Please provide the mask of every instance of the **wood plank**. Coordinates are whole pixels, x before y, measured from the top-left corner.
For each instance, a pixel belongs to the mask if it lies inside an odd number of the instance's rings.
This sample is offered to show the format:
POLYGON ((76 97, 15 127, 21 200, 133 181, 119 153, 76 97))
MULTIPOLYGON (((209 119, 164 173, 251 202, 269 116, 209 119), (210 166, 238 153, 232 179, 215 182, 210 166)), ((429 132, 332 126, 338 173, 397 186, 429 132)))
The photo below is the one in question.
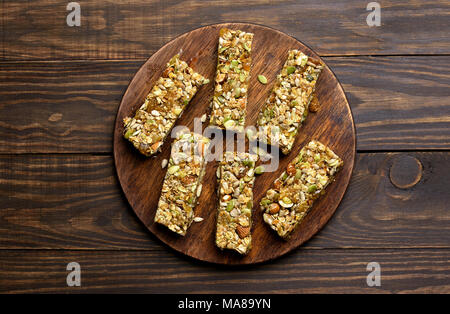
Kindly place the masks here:
POLYGON ((229 1, 214 1, 205 5, 201 0, 181 1, 174 0, 132 1, 90 1, 81 3, 81 27, 70 27, 66 25, 66 2, 54 0, 39 0, 25 3, 7 0, 2 2, 2 42, 1 56, 3 60, 69 59, 128 59, 145 58, 154 52, 165 43, 179 35, 195 28, 215 23, 235 21, 263 24, 278 29, 303 41, 321 55, 428 54, 449 53, 450 47, 448 31, 445 27, 450 9, 450 4, 444 0, 423 1, 387 0, 382 2, 381 27, 369 27, 366 22, 366 18, 369 13, 366 9, 367 2, 343 0, 330 2, 313 0, 268 2, 263 0, 235 0, 231 5, 229 1))
MULTIPOLYGON (((165 248, 138 220, 122 195, 113 167, 113 161, 110 156, 68 155, 47 156, 35 155, 2 155, 0 159, 0 249, 117 249, 160 250, 165 248)), ((450 219, 448 186, 450 186, 450 152, 427 152, 423 153, 384 153, 358 154, 351 182, 342 202, 333 217, 323 230, 302 247, 307 249, 338 248, 450 248, 450 219), (391 184, 400 182, 402 172, 408 175, 416 170, 412 167, 398 168, 390 175, 391 164, 405 164, 404 157, 416 158, 422 166, 418 183, 410 188, 402 189, 391 184)))
POLYGON ((2 103, 0 110, 0 152, 28 153, 33 152, 111 152, 112 146, 113 126, 118 106, 129 82, 141 63, 137 62, 89 62, 3 63, 0 67, 0 96, 2 103))
POLYGON ((97 248, 120 249, 131 247, 137 249, 161 247, 156 240, 137 219, 125 199, 116 178, 112 156, 35 156, 19 155, 17 156, 0 156, 0 190, 0 211, 1 231, 6 237, 1 239, 0 248, 45 248, 49 249, 72 248, 97 248))
POLYGON ((269 264, 253 265, 251 271, 247 267, 233 268, 196 262, 183 256, 175 256, 167 252, 155 251, 94 251, 28 251, 0 250, 0 293, 7 293, 95 293, 240 293, 427 293, 450 293, 450 250, 445 249, 411 250, 344 250, 301 250, 269 264), (66 265, 71 262, 79 262, 81 269, 81 287, 66 287, 66 265), (378 262, 381 267, 381 287, 368 287, 366 280, 369 273, 366 268, 369 262, 378 262))
MULTIPOLYGON (((0 108, 0 153, 42 153, 111 152, 114 120, 121 99, 129 82, 144 60, 138 61, 55 62, 0 62, 0 97, 2 101, 0 108)), ((343 86, 353 111, 357 132, 359 150, 377 150, 450 149, 450 93, 448 87, 450 83, 450 57, 379 57, 325 58, 326 62, 336 74, 343 86)))
POLYGON ((343 86, 351 106, 357 131, 357 148, 361 150, 379 150, 446 149, 450 148, 450 84, 450 57, 376 57, 362 57, 358 58, 334 58, 327 60, 343 86))

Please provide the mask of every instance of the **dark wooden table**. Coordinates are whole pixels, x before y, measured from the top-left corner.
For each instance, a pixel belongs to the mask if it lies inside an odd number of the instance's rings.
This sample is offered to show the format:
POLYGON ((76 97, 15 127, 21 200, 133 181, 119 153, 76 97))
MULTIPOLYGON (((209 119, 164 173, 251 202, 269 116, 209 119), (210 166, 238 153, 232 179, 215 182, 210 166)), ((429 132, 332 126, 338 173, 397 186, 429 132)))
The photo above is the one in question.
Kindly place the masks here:
POLYGON ((150 292, 247 292, 259 293, 282 292, 345 292, 368 293, 391 292, 450 292, 450 43, 448 18, 450 7, 449 1, 381 1, 381 27, 367 27, 366 2, 357 0, 325 1, 231 1, 215 1, 207 4, 203 1, 81 1, 81 27, 66 26, 66 3, 50 0, 20 2, 6 0, 1 2, 0 96, 0 292, 150 292), (198 262, 174 252, 149 233, 136 217, 123 196, 116 177, 112 155, 113 124, 121 98, 129 82, 142 63, 166 42, 180 34, 200 26, 229 21, 259 23, 276 28, 301 40, 321 55, 342 83, 352 108, 357 130, 357 160, 349 188, 335 215, 323 230, 301 248, 271 263, 242 267, 226 267, 198 262), (68 287, 66 265, 77 261, 81 266, 81 287, 68 287), (378 262, 381 267, 381 287, 369 287, 366 282, 369 262, 378 262))

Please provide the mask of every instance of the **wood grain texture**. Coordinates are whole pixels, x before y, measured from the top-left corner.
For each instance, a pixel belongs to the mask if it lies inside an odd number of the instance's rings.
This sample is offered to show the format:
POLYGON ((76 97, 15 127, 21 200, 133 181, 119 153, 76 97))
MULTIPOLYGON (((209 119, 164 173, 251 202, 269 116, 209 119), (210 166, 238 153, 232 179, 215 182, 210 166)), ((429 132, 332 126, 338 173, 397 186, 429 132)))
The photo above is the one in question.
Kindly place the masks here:
MULTIPOLYGON (((47 153, 112 152, 113 123, 121 99, 129 82, 144 60, 138 61, 7 62, 0 62, 0 153, 47 153)), ((343 86, 352 109, 357 131, 359 150, 391 150, 450 149, 450 65, 450 57, 364 57, 324 58, 343 86)))
POLYGON ((243 292, 359 292, 450 293, 448 273, 450 233, 449 224, 449 152, 359 153, 348 191, 336 213, 326 227, 300 249, 269 264, 233 269, 193 261, 166 247, 141 224, 123 197, 115 175, 111 156, 113 124, 120 100, 130 80, 145 60, 167 42, 183 33, 208 24, 230 21, 253 22, 276 28, 302 40, 319 53, 341 81, 354 114, 360 151, 419 150, 450 150, 450 96, 450 43, 447 24, 450 4, 443 0, 422 1, 382 0, 382 26, 369 28, 365 23, 367 2, 342 0, 330 2, 313 0, 295 1, 236 0, 232 2, 221 0, 205 4, 202 0, 82 1, 82 28, 68 28, 65 23, 67 3, 54 0, 14 1, 0 1, 0 292, 243 292), (423 167, 419 182, 409 188, 397 163, 416 158, 423 167), (65 286, 66 264, 75 260, 82 263, 83 287, 74 289, 65 286), (365 283, 366 265, 371 261, 381 262, 383 276, 381 288, 368 288, 365 283), (96 153, 69 156, 64 153, 96 153))
MULTIPOLYGON (((71 155, 2 155, 0 159, 0 249, 18 249, 113 250, 165 250, 165 246, 153 236, 137 218, 123 196, 115 175, 112 156, 71 155)), ((429 152, 425 153, 382 153, 358 154, 348 191, 333 217, 324 229, 302 247, 306 249, 373 248, 450 248, 450 213, 449 208, 450 196, 447 191, 450 184, 450 152, 429 152), (390 169, 395 162, 409 156, 416 158, 423 167, 421 180, 410 189, 399 189, 392 184, 390 178, 390 169)))
POLYGON ((5 63, 0 66, 0 96, 2 100, 0 107, 0 148, 1 152, 25 153, 30 152, 102 152, 111 151, 112 143, 113 125, 117 109, 126 87, 141 62, 128 62, 119 64, 105 61, 92 63, 88 62, 10 63, 5 63))
POLYGON ((222 0, 206 2, 200 0, 182 1, 178 0, 84 1, 81 5, 81 27, 67 27, 66 22, 66 2, 54 0, 40 0, 21 2, 8 0, 1 3, 2 24, 1 55, 2 60, 70 59, 127 59, 146 58, 171 39, 198 27, 216 23, 235 21, 263 24, 278 29, 307 43, 321 55, 427 54, 450 53, 447 21, 450 10, 450 4, 444 0, 423 1, 387 0, 382 1, 381 27, 369 27, 365 21, 369 12, 365 10, 367 3, 356 0, 322 1, 310 0, 294 1, 236 0, 231 2, 222 0))
POLYGON ((377 58, 367 57, 355 59, 339 58, 328 61, 342 83, 352 108, 357 128, 358 144, 358 149, 365 150, 397 150, 450 149, 450 82, 450 57, 446 56, 441 58, 425 57, 397 57, 377 58))
POLYGON ((22 251, 6 250, 0 251, 0 293, 49 293, 53 292, 68 293, 229 293, 359 293, 450 293, 450 249, 440 249, 429 250, 419 249, 417 250, 302 250, 297 254, 290 254, 281 261, 276 261, 269 264, 233 268, 194 262, 182 256, 173 256, 164 252, 94 251, 22 251), (74 260, 81 265, 81 287, 66 287, 66 265, 74 260), (368 287, 366 281, 367 274, 366 265, 374 260, 381 265, 381 287, 368 287))
MULTIPOLYGON (((292 37, 270 28, 248 24, 236 23, 227 23, 203 27, 179 37, 164 46, 143 64, 132 80, 123 97, 117 115, 114 131, 114 158, 119 181, 126 197, 136 214, 149 230, 165 243, 179 252, 203 261, 225 264, 250 264, 262 262, 276 258, 296 248, 308 240, 323 227, 332 216, 344 194, 349 182, 354 163, 356 146, 356 137, 352 114, 343 89, 330 69, 325 65, 316 86, 315 93, 320 103, 319 113, 309 115, 302 125, 290 154, 279 158, 279 164, 276 171, 265 173, 258 177, 253 188, 252 248, 248 254, 243 256, 229 250, 220 251, 215 245, 215 235, 217 210, 216 185, 217 160, 207 163, 202 192, 195 209, 195 215, 204 218, 203 222, 193 224, 183 238, 154 221, 155 214, 166 169, 162 169, 161 160, 170 158, 170 147, 173 139, 170 135, 162 147, 162 152, 153 158, 147 158, 135 150, 123 136, 124 128, 123 121, 125 117, 133 116, 163 71, 171 57, 181 51, 180 59, 190 61, 190 66, 212 82, 215 81, 219 32, 222 28, 238 29, 254 34, 252 45, 252 65, 248 94, 245 126, 256 125, 257 117, 286 59, 289 50, 298 49, 311 57, 319 58, 315 53, 292 37), (342 168, 324 195, 314 202, 314 205, 298 227, 292 232, 289 241, 282 240, 264 224, 259 203, 265 193, 286 168, 289 162, 294 159, 304 145, 313 139, 319 141, 332 149, 344 162, 342 168), (256 76, 262 72, 270 82, 266 85, 260 84, 256 76)), ((213 97, 213 83, 200 89, 176 124, 195 132, 194 119, 210 112, 210 104, 213 97)))

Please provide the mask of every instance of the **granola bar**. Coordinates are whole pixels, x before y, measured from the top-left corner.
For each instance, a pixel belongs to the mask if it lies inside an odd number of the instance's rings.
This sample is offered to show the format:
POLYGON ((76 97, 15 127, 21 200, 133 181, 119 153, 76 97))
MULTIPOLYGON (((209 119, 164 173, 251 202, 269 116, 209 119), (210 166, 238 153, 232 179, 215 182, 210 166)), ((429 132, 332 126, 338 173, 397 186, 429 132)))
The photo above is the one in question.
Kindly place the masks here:
POLYGON ((244 32, 239 30, 230 30, 224 27, 220 32, 218 51, 218 62, 216 75, 214 96, 211 104, 212 110, 210 124, 220 128, 239 132, 243 131, 245 123, 248 85, 249 85, 251 61, 251 49, 253 34, 244 32))
POLYGON ((299 128, 306 117, 308 113, 308 107, 313 97, 316 83, 323 67, 320 61, 314 60, 297 50, 292 50, 288 52, 288 57, 265 104, 259 114, 257 122, 258 129, 257 138, 269 144, 277 144, 284 154, 288 154, 291 150, 299 128))
POLYGON ((194 133, 185 133, 178 136, 172 145, 171 157, 168 164, 168 169, 166 173, 155 217, 155 221, 166 226, 171 230, 181 235, 185 235, 194 218, 194 208, 200 195, 202 187, 202 179, 204 175, 206 166, 205 153, 209 145, 209 139, 198 134, 194 133))
POLYGON ((231 249, 245 255, 251 249, 251 236, 250 232, 251 226, 251 218, 253 202, 254 167, 257 160, 257 155, 247 153, 225 152, 223 160, 220 163, 217 174, 219 183, 218 188, 218 195, 219 199, 216 234, 216 246, 222 249, 231 249))
POLYGON ((264 211, 263 216, 264 220, 271 228, 277 232, 279 236, 286 239, 307 214, 308 210, 312 207, 314 200, 324 193, 325 188, 332 182, 336 173, 343 166, 343 161, 329 148, 317 141, 313 140, 304 147, 303 147, 298 156, 290 162, 287 168, 268 191, 260 203, 261 209, 264 211))
POLYGON ((179 59, 179 55, 175 55, 169 62, 162 76, 157 81, 150 92, 147 96, 144 103, 136 112, 134 118, 126 117, 124 120, 124 137, 130 141, 143 155, 150 156, 156 153, 160 148, 173 127, 176 121, 181 115, 186 107, 197 91, 199 86, 209 82, 203 76, 197 73, 185 62, 179 59))

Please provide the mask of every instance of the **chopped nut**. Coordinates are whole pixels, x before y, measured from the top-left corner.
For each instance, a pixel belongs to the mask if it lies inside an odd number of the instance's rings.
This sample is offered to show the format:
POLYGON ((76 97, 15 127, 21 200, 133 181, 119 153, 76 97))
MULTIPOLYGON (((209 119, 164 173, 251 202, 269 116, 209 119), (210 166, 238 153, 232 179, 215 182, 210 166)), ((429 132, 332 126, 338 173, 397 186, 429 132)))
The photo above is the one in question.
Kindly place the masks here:
POLYGON ((204 219, 205 218, 199 217, 194 217, 193 221, 196 222, 202 222, 204 219))
POLYGON ((161 167, 164 168, 167 166, 168 162, 168 160, 167 159, 163 159, 161 163, 161 167))
POLYGON ((230 215, 233 217, 238 217, 240 213, 240 211, 236 208, 235 208, 230 211, 230 215))
POLYGON ((239 219, 238 223, 243 227, 248 227, 250 226, 249 217, 244 216, 240 216, 242 217, 239 217, 239 219))
POLYGON ((294 165, 290 164, 289 164, 286 171, 288 175, 295 175, 296 171, 296 169, 294 165))
POLYGON ((180 169, 180 166, 176 165, 173 166, 171 166, 168 170, 169 175, 170 174, 174 174, 176 172, 180 169))

